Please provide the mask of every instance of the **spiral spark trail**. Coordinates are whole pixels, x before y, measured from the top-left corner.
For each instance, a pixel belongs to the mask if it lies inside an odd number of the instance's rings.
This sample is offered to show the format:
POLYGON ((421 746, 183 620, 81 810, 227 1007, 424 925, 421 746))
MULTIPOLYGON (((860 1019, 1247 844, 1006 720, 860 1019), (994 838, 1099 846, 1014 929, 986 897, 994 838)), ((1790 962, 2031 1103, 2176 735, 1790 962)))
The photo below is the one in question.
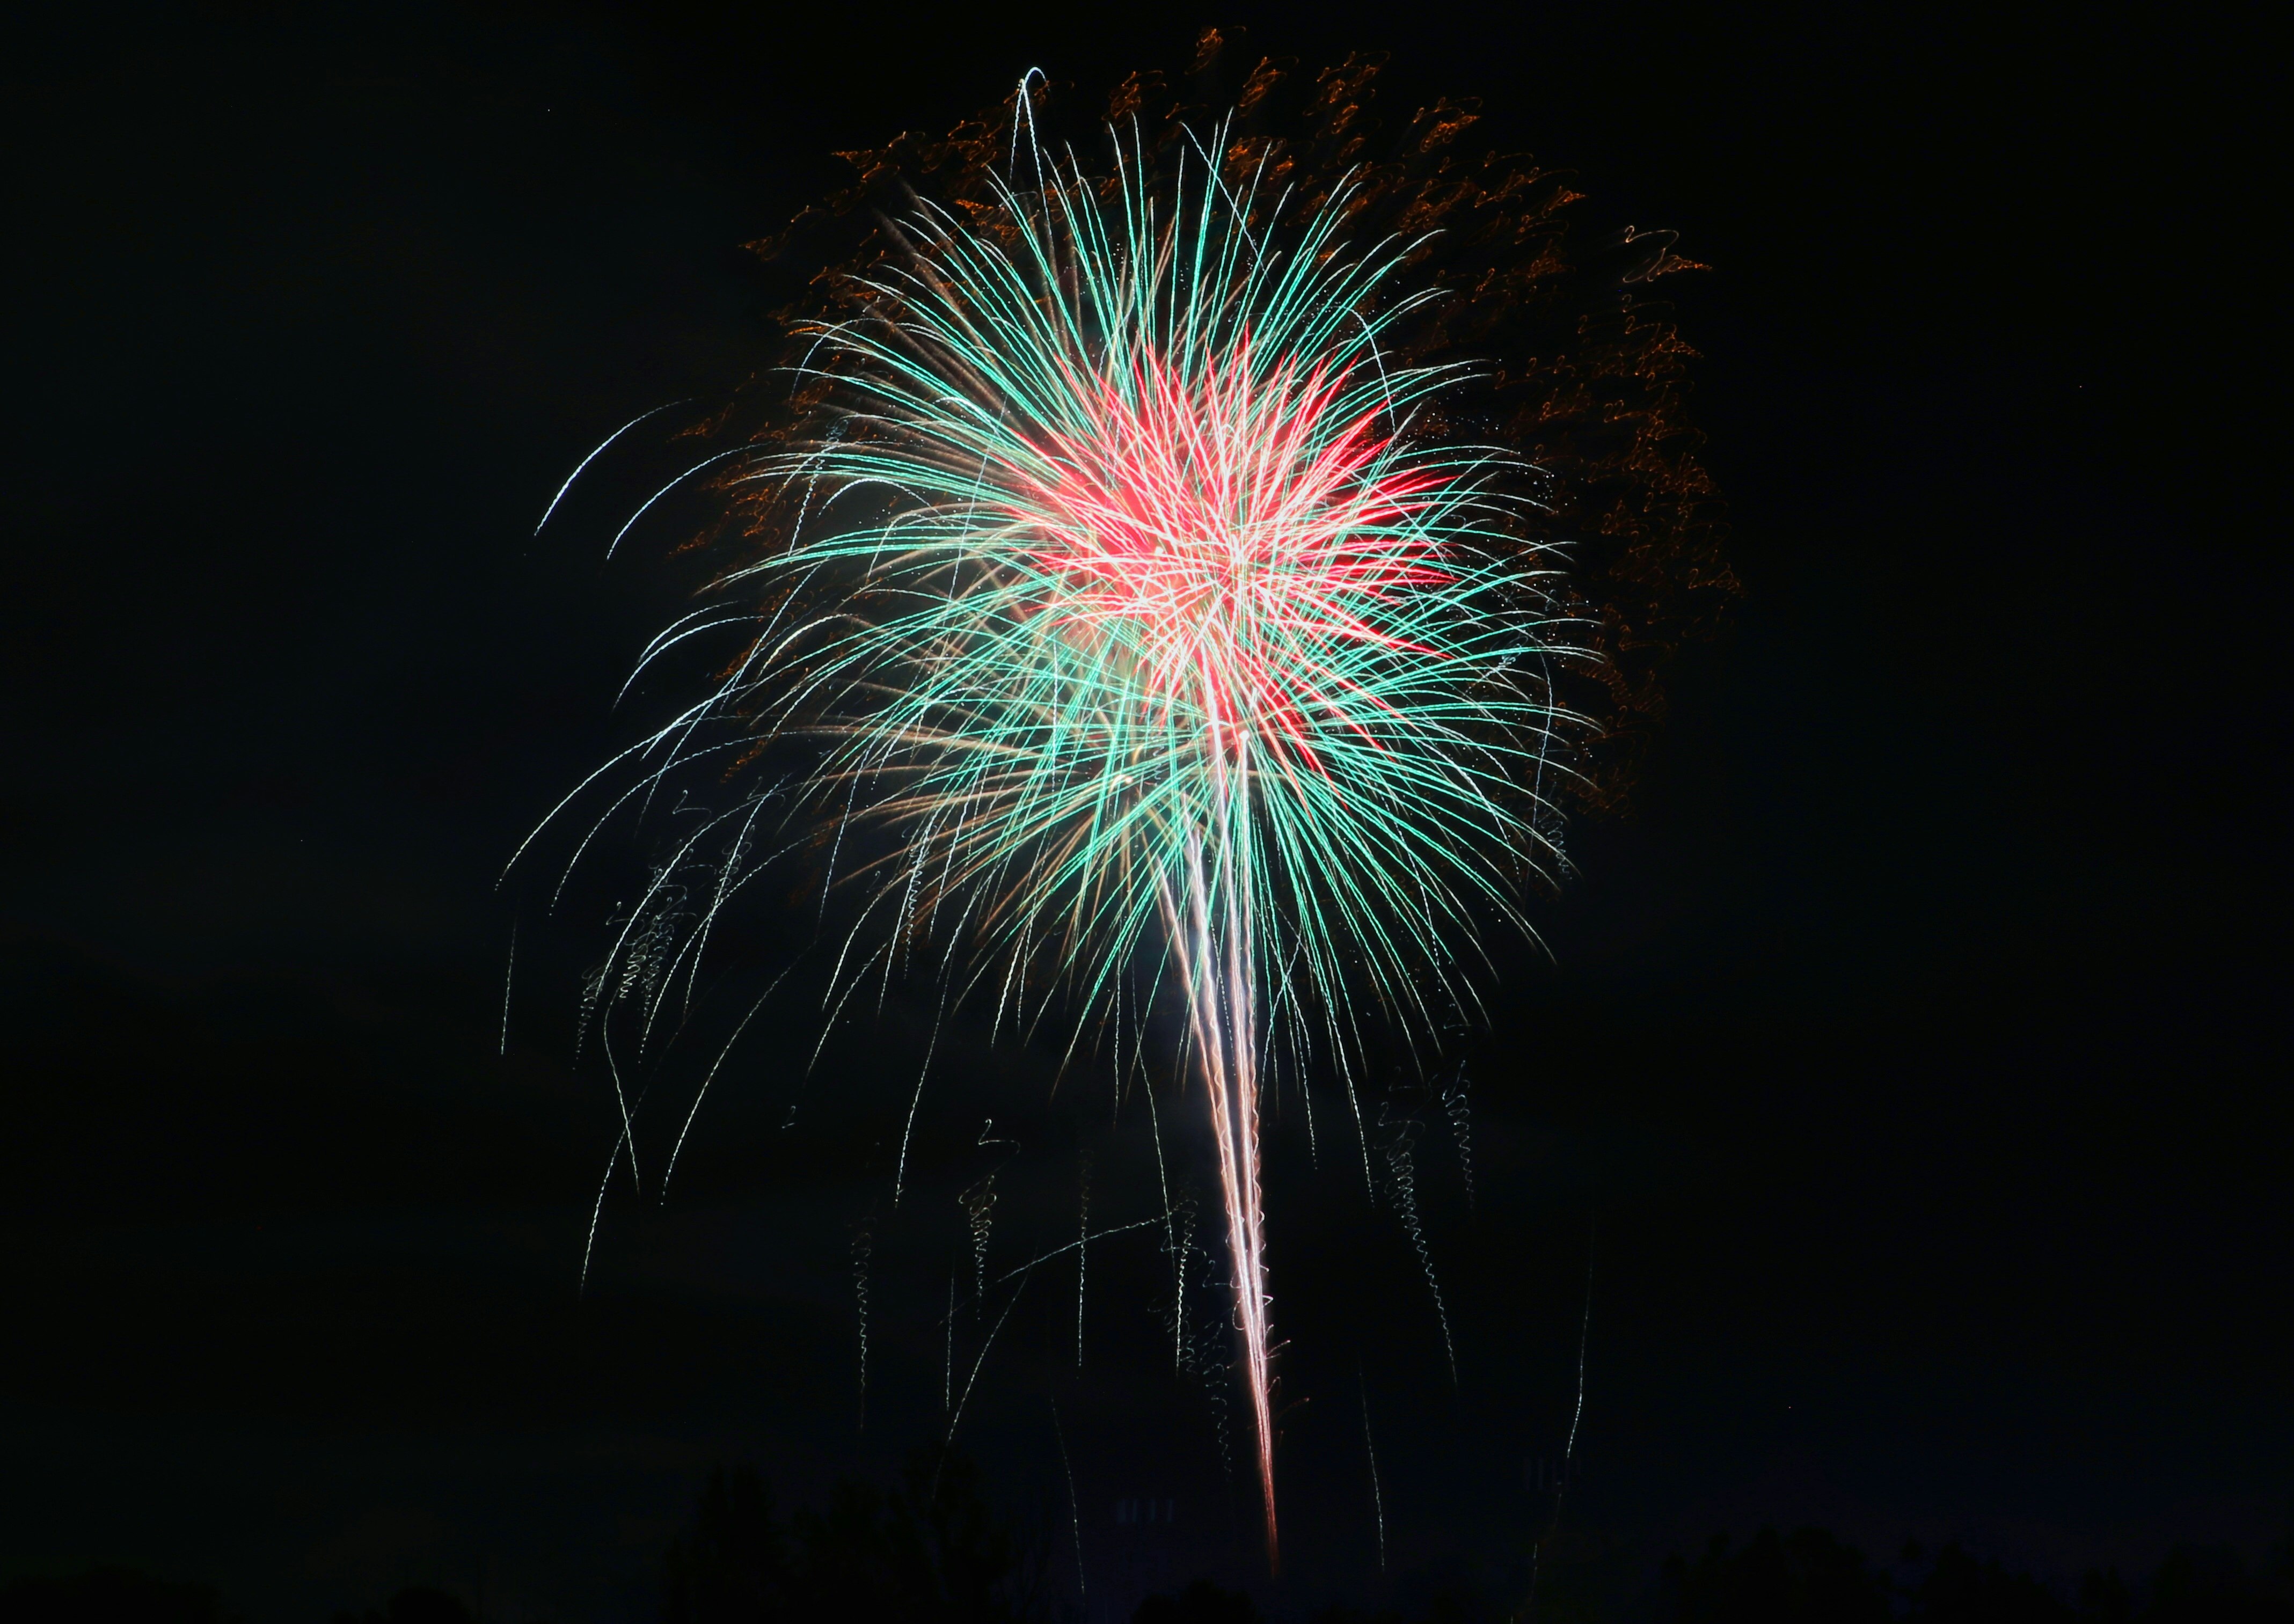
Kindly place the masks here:
MULTIPOLYGON (((766 547, 717 582, 728 602, 663 633, 655 652, 719 625, 748 629, 713 689, 634 751, 655 783, 683 760, 752 760, 777 737, 813 742, 802 784, 836 827, 829 864, 849 863, 866 897, 840 953, 844 981, 924 961, 1029 1028, 1064 995, 1085 1029, 1169 998, 1184 1009, 1184 1070, 1201 1084, 1210 1119, 1270 1560, 1276 1558, 1275 1441, 1261 1121, 1273 1055, 1321 1053, 1349 1078, 1360 1006, 1381 1003, 1407 1037, 1468 997, 1450 948, 1490 915, 1519 926, 1518 881, 1550 857, 1544 756, 1571 723, 1546 683, 1566 638, 1551 598, 1553 561, 1531 536, 1518 461, 1465 439, 1445 406, 1465 368, 1402 363, 1384 339, 1436 296, 1410 281, 1417 239, 1348 244, 1349 190, 1301 204, 1216 128, 1169 160, 1117 137, 1111 175, 1019 144, 988 207, 918 206, 858 286, 858 315, 815 326, 795 384, 812 427, 759 443, 725 480, 766 547)), ((990 1185, 967 1190, 978 1286, 990 1185)), ((765 790, 693 836, 752 824, 765 790)))

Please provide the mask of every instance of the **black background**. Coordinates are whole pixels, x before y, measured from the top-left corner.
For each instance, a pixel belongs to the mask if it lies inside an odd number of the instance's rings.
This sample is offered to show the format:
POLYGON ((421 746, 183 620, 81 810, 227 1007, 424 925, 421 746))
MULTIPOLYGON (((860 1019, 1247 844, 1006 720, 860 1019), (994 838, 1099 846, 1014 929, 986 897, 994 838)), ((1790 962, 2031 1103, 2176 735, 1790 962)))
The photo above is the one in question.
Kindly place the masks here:
MULTIPOLYGON (((1005 1176, 997 1267, 1072 1235, 1083 1152, 1096 1228, 1154 1210, 1136 1113, 1107 1127, 1105 1088, 1051 1092, 1052 1059, 958 1023, 898 1221, 887 1209, 885 1125, 898 1122, 930 1011, 899 994, 796 1081, 818 1020, 799 1008, 727 1071, 671 1195, 607 1204, 588 1292, 576 1294, 595 1182, 614 1137, 603 1074, 574 1061, 579 968, 598 953, 612 882, 554 919, 493 880, 531 824, 605 754, 628 719, 608 707, 643 637, 677 609, 679 515, 600 562, 671 453, 644 442, 577 488, 539 540, 534 518, 579 459, 647 406, 722 396, 756 364, 770 291, 741 248, 838 181, 835 151, 991 105, 1030 66, 1094 94, 1133 67, 1181 68, 1203 23, 1246 25, 1246 50, 1392 53, 1387 104, 1477 94, 1505 143, 1576 171, 1588 226, 1678 228, 1712 270, 1675 283, 1746 596, 1675 674, 1674 708, 1635 811, 1581 827, 1580 873, 1538 916, 1553 962, 1509 959, 1468 1056, 1476 1090, 1474 1209, 1435 1122, 1419 1146, 1428 1228, 1459 1344, 1452 1386, 1429 1296, 1342 1133, 1315 1165, 1287 1115, 1272 1190, 1292 1600, 1411 1588, 1463 1573, 1501 1591, 1550 1503, 1525 1486, 1562 1445, 1592 1262, 1582 1476, 1571 1538, 1620 1570, 1763 1521, 1822 1521, 1878 1550, 1958 1536, 2046 1571, 2284 1534, 2293 1437, 2279 837, 2283 453, 2261 44, 2200 10, 2008 19, 1842 9, 191 8, 57 21, 11 46, 4 832, 6 1501, 10 1569, 134 1561, 216 1581, 257 1624, 366 1604, 417 1579, 483 1590, 487 1617, 650 1616, 659 1561, 704 1470, 748 1458, 793 1492, 878 1473, 939 1425, 947 1350, 937 1318, 975 1125, 992 1110, 1028 1150, 1005 1176), (874 1214, 874 1342, 866 1431, 858 1426, 852 1226, 874 1214), (1361 1413, 1378 1438, 1390 1571, 1380 1578, 1361 1413), (496 1054, 513 922, 521 932, 506 1052, 496 1054)), ((1000 1494, 1055 1531, 1067 1509, 1049 1394, 1069 1444, 1086 1575, 1110 1593, 1119 1496, 1181 1497, 1175 1561, 1255 1574, 1247 1484, 1222 1491, 1200 1391, 1175 1378, 1151 1313, 1155 1261, 1137 1234, 1094 1252, 1084 1375, 1070 1260, 1046 1267, 983 1365, 964 1433, 1000 1494)), ((777 898, 747 919, 760 947, 810 928, 777 898)))

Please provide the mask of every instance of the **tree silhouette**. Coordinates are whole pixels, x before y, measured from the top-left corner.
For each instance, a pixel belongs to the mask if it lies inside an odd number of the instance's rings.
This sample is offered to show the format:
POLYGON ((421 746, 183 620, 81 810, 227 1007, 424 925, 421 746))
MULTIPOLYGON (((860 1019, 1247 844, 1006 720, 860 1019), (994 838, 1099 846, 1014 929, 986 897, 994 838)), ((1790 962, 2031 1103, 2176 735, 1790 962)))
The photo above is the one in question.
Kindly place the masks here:
POLYGON ((995 1516, 976 1467, 962 1457, 924 1449, 911 1456, 900 1490, 886 1494, 864 1482, 846 1482, 834 1488, 825 1509, 797 1508, 784 1525, 761 1475, 749 1468, 715 1469, 704 1490, 691 1538, 675 1542, 669 1554, 664 1624, 1011 1624, 1039 1616, 1032 1562, 1025 1561, 1013 1530, 995 1516))
POLYGON ((1664 1564, 1664 1616, 1675 1624, 1876 1624, 1896 1618, 1907 1624, 2294 1624, 2294 1575, 2283 1546, 2258 1579, 2226 1547, 2179 1547, 2163 1562, 2141 1608, 2116 1570, 2089 1571, 2069 1600, 2034 1577, 1948 1545, 1930 1557, 1915 1544, 1902 1554, 1905 1567, 1923 1570, 1916 1579, 1900 1584, 1869 1565, 1863 1556, 1821 1530, 1804 1530, 1786 1537, 1767 1529, 1741 1548, 1719 1535, 1695 1564, 1677 1556, 1664 1564))
POLYGON ((1863 1556, 1822 1530, 1806 1529, 1786 1537, 1764 1529, 1741 1549, 1732 1549, 1726 1535, 1715 1535, 1705 1554, 1693 1565, 1677 1555, 1665 1563, 1664 1580, 1676 1624, 1888 1624, 1893 1616, 1885 1579, 1870 1568, 1863 1556))

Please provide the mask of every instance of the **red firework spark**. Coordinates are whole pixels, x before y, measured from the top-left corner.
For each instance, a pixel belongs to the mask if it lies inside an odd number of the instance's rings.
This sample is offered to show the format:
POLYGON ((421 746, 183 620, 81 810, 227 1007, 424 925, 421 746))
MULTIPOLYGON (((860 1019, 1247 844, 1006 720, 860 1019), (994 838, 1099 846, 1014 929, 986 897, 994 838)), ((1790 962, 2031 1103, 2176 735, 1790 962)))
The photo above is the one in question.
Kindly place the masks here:
POLYGON ((1099 380, 1075 388, 1090 416, 1086 428, 1051 438, 1052 477, 1027 482, 1038 508, 1027 518, 1050 543, 1029 556, 1060 587, 1055 612, 1070 625, 1125 629, 1153 692, 1200 704, 1214 743, 1232 752, 1241 731, 1315 759, 1309 740, 1316 716, 1360 728, 1346 701, 1360 686, 1316 651, 1346 642, 1430 654, 1381 629, 1370 616, 1393 592, 1447 581, 1427 538, 1401 526, 1443 483, 1422 467, 1381 472, 1389 441, 1369 412, 1334 430, 1329 420, 1348 377, 1287 364, 1257 377, 1247 338, 1189 378, 1151 352, 1123 380, 1099 380))

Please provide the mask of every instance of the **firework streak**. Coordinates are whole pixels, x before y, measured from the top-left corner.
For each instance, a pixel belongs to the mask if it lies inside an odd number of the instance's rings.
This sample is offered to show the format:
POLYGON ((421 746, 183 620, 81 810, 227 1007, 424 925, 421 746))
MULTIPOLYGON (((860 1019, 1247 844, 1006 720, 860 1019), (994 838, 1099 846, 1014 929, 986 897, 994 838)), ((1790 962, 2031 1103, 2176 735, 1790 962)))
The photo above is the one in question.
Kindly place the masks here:
POLYGON ((1322 1054, 1352 1085, 1354 1004, 1382 1003, 1406 1037, 1468 993, 1444 947, 1491 914, 1516 923, 1520 876, 1546 857, 1547 813, 1529 787, 1563 718, 1543 681, 1554 642, 1550 559, 1524 538, 1517 464, 1436 424, 1459 369, 1391 365, 1380 337, 1432 296, 1409 292, 1410 240, 1353 249, 1339 236, 1350 194, 1295 207, 1258 174, 1222 172, 1220 131, 1154 179, 1135 145, 1102 178, 1021 148, 991 207, 960 215, 925 205, 897 228, 897 248, 861 280, 861 313, 814 329, 797 387, 820 416, 803 441, 761 443, 731 475, 770 546, 720 581, 759 628, 717 689, 655 738, 666 756, 695 753, 710 727, 815 741, 809 787, 840 832, 872 822, 897 837, 857 860, 871 898, 844 949, 843 980, 911 962, 934 939, 972 944, 970 957, 938 956, 959 996, 977 990, 1029 1027, 1063 995, 1083 1029, 1161 995, 1184 1004, 1185 1071, 1201 1082, 1213 1131, 1271 1557, 1277 1540, 1260 1117, 1274 1055, 1322 1054))

